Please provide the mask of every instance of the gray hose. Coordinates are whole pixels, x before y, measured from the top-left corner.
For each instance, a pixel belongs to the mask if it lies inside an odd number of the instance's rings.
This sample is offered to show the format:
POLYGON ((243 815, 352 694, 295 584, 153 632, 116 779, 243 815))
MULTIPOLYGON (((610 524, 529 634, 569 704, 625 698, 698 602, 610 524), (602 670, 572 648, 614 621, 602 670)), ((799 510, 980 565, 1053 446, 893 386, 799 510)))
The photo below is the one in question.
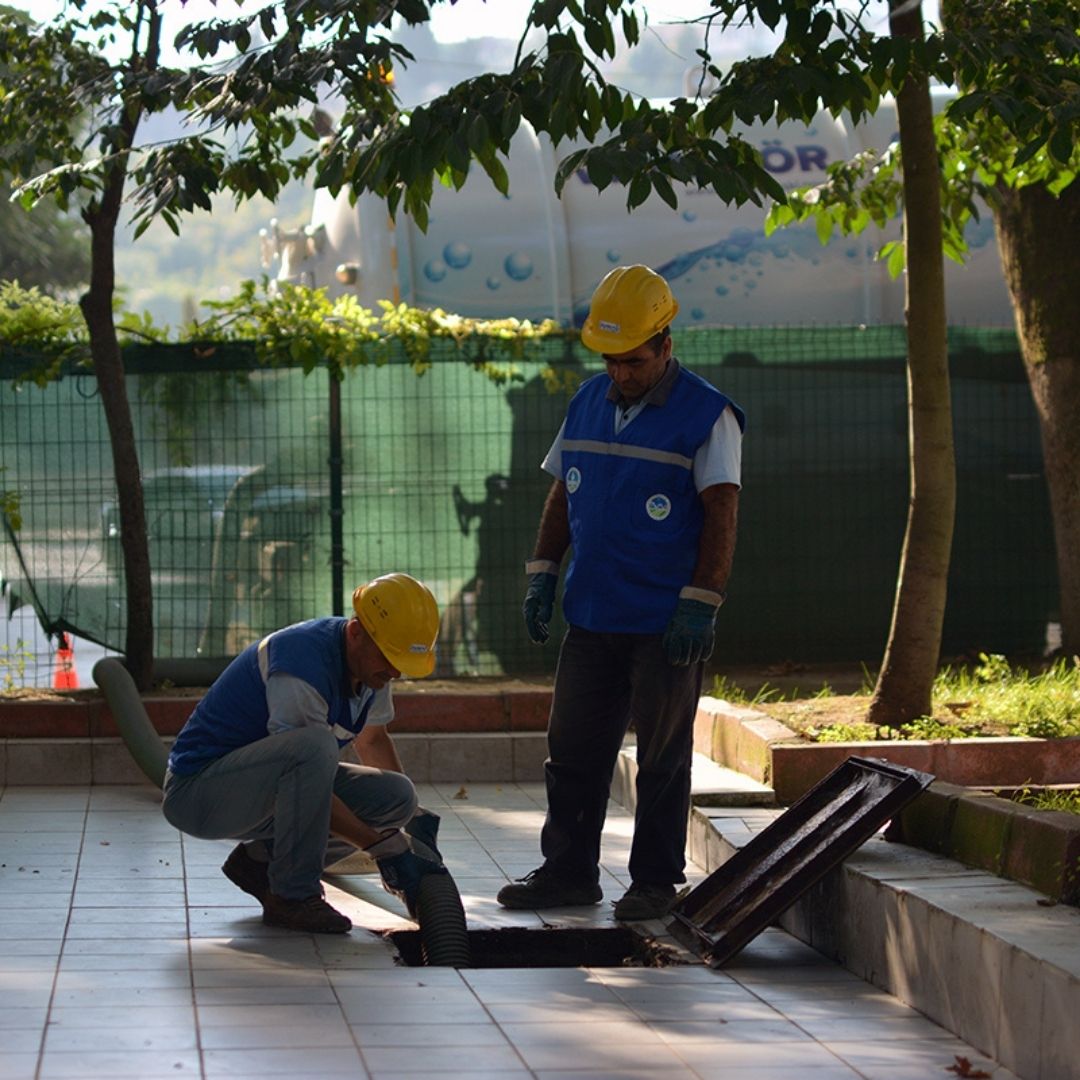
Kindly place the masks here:
POLYGON ((92 671, 93 680, 102 690, 125 744, 140 769, 159 789, 163 784, 168 755, 167 747, 151 722, 130 673, 118 659, 107 657, 97 662, 92 671))
POLYGON ((218 677, 233 658, 228 656, 216 657, 175 658, 155 659, 152 670, 152 679, 155 684, 168 682, 177 687, 209 687, 218 677))

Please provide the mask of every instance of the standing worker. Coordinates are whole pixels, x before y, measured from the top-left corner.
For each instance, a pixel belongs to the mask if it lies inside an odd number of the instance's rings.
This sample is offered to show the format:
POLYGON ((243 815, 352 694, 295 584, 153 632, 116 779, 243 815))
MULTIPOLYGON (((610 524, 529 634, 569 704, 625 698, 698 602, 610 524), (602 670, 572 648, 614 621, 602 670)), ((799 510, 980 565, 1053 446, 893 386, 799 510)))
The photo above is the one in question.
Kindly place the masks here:
POLYGON ((613 907, 616 920, 642 920, 666 915, 684 875, 694 720, 706 661, 712 653, 715 616, 724 599, 734 552, 744 416, 742 409, 674 359, 670 325, 679 308, 665 279, 643 265, 612 269, 596 289, 581 333, 582 343, 605 358, 607 371, 582 383, 542 467, 555 478, 543 508, 534 555, 526 565, 528 584, 523 611, 529 637, 539 645, 547 640, 560 564, 570 544, 574 545, 562 602, 568 628, 560 650, 548 731, 549 758, 545 765, 548 810, 540 841, 545 863, 498 894, 498 902, 508 908, 538 909, 598 903, 600 845, 614 765, 631 721, 637 732, 637 806, 629 867, 632 885, 613 907))
POLYGON ((390 683, 401 675, 420 679, 432 673, 439 616, 436 602, 426 586, 406 574, 392 572, 354 590, 354 616, 317 618, 281 629, 250 645, 233 660, 200 701, 172 746, 164 784, 164 815, 179 830, 202 839, 241 839, 222 867, 228 879, 261 902, 265 924, 314 933, 346 933, 352 922, 325 901, 320 879, 324 868, 361 848, 374 858, 386 888, 403 899, 413 914, 422 875, 446 872, 435 850, 415 842, 405 827, 433 843, 435 816, 418 810, 415 788, 405 774, 386 726, 394 715, 390 683), (340 749, 354 741, 364 766, 339 762, 340 749))

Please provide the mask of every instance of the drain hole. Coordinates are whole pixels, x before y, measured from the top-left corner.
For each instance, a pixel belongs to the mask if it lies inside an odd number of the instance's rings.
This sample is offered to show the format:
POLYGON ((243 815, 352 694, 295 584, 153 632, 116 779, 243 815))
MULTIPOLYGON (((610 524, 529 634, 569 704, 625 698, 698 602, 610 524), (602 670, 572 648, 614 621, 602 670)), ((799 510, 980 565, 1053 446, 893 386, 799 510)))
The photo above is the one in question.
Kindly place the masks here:
MULTIPOLYGON (((472 930, 467 932, 473 968, 621 967, 626 966, 658 967, 687 962, 673 948, 627 928, 599 929, 556 929, 534 930, 518 928, 472 930)), ((420 931, 394 931, 389 934, 404 964, 411 967, 424 966, 420 931)))

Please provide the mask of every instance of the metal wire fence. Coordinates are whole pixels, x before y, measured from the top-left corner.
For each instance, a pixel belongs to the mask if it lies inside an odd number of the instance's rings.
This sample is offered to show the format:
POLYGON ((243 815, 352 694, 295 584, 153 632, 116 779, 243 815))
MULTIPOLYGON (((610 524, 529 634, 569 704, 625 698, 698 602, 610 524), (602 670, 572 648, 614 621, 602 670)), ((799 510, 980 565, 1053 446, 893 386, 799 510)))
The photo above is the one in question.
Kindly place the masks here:
MULTIPOLYGON (((130 349, 125 357, 146 498, 158 656, 230 655, 269 630, 305 617, 350 610, 351 588, 379 573, 403 569, 429 582, 442 607, 439 674, 527 674, 552 670, 557 650, 531 647, 520 621, 523 572, 549 482, 538 466, 565 413, 569 384, 599 369, 595 357, 560 342, 536 344, 510 384, 495 385, 436 342, 430 370, 419 378, 405 362, 355 369, 337 384, 323 370, 257 369, 247 349, 221 349, 207 358, 180 346, 130 349)), ((748 415, 736 569, 718 628, 717 657, 727 661, 877 660, 885 643, 908 502, 904 335, 902 327, 684 330, 675 339, 678 357, 742 404, 748 415)), ((1037 652, 1054 615, 1056 586, 1051 531, 1036 417, 1012 333, 954 329, 950 341, 959 497, 944 651, 1037 652)), ((12 591, 7 606, 32 603, 48 631, 66 629, 120 651, 125 611, 111 451, 94 376, 74 371, 43 387, 10 385, 22 365, 8 356, 0 370, 0 488, 17 492, 24 524, 0 545, 0 570, 12 591)))

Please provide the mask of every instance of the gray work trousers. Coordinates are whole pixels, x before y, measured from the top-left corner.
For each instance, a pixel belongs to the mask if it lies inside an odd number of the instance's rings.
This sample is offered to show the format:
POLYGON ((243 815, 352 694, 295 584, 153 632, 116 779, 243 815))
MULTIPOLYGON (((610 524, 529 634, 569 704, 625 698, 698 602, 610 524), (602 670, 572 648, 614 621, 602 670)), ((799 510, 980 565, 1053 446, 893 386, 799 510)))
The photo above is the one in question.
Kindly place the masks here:
POLYGON ((417 797, 413 783, 403 774, 340 762, 337 741, 328 727, 312 725, 267 737, 232 751, 190 776, 165 775, 163 811, 167 820, 182 832, 203 839, 236 839, 262 842, 269 857, 270 891, 286 899, 303 899, 319 893, 322 869, 356 850, 352 844, 330 836, 331 794, 338 795, 360 821, 377 830, 403 827, 416 811, 417 797))

